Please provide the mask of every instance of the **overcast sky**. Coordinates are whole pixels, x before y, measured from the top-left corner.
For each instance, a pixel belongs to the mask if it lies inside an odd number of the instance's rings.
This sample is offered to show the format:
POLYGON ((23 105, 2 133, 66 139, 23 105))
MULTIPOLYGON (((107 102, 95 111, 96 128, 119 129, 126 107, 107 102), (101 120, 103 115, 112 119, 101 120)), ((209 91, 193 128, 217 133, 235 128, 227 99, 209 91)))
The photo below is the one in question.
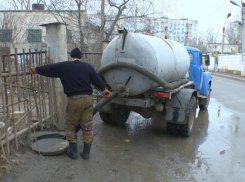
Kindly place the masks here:
MULTIPOLYGON (((212 27, 219 30, 219 33, 222 34, 222 29, 228 13, 231 13, 231 17, 226 22, 238 20, 239 16, 240 16, 241 8, 230 3, 230 0, 178 0, 178 3, 175 5, 173 13, 169 14, 169 18, 177 18, 175 19, 183 18, 187 18, 190 20, 198 20, 198 23, 199 35, 205 33, 205 32, 208 27, 212 27)), ((240 5, 241 4, 241 0, 232 0, 234 1, 238 4, 240 5)))

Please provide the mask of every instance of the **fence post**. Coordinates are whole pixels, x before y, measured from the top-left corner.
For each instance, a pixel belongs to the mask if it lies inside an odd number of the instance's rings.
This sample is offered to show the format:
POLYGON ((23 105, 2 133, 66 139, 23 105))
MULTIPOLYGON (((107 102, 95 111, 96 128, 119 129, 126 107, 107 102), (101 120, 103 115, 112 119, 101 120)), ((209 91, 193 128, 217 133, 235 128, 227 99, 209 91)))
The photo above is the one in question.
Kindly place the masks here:
MULTIPOLYGON (((55 63, 65 61, 67 61, 67 50, 66 29, 66 25, 62 23, 56 22, 58 23, 52 23, 40 25, 46 27, 46 37, 47 47, 49 48, 50 52, 50 58, 54 60, 52 61, 55 63)), ((58 129, 63 130, 65 129, 65 116, 66 112, 67 98, 63 91, 63 87, 59 79, 55 79, 56 100, 56 103, 54 103, 56 108, 57 113, 57 117, 54 123, 58 129)))

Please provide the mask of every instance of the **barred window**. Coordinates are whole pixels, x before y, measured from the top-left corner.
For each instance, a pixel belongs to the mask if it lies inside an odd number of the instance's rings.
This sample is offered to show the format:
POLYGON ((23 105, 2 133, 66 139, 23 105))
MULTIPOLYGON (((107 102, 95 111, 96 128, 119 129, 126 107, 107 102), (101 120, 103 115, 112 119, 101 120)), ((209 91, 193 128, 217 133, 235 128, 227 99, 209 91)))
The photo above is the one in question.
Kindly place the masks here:
POLYGON ((36 43, 41 42, 42 36, 42 30, 40 29, 30 29, 26 30, 28 31, 28 38, 27 36, 28 43, 36 43))
POLYGON ((0 42, 12 42, 12 30, 10 29, 0 29, 0 42))

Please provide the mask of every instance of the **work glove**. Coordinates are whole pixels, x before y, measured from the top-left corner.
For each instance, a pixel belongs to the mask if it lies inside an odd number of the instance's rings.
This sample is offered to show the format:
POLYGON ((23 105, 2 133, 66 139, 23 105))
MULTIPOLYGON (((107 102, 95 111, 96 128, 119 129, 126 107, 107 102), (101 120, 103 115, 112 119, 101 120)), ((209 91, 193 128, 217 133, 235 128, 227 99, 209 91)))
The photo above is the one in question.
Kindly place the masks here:
POLYGON ((110 91, 109 90, 105 88, 105 90, 103 92, 103 97, 105 98, 109 98, 110 96, 110 91))
POLYGON ((29 74, 35 74, 36 72, 34 67, 30 67, 28 71, 29 74))

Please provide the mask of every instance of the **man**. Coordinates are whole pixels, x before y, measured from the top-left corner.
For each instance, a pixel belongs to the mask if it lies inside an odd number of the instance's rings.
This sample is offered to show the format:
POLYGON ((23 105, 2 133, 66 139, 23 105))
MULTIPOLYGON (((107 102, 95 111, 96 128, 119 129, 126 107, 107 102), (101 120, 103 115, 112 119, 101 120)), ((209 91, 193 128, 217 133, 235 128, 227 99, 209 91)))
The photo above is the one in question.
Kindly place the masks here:
POLYGON ((89 64, 81 61, 81 54, 80 49, 76 48, 71 51, 70 57, 70 61, 66 61, 47 65, 41 66, 35 68, 33 67, 29 68, 29 73, 32 74, 38 73, 38 74, 49 77, 59 77, 63 86, 64 92, 68 98, 68 103, 66 117, 66 138, 69 143, 69 148, 66 154, 73 159, 77 159, 77 139, 76 128, 79 124, 81 126, 83 133, 83 137, 84 145, 83 150, 80 154, 83 159, 89 159, 90 150, 93 139, 92 125, 93 113, 93 102, 92 95, 93 91, 90 84, 92 84, 102 91, 103 91, 103 97, 110 97, 110 91, 106 89, 104 83, 92 66, 89 64))

